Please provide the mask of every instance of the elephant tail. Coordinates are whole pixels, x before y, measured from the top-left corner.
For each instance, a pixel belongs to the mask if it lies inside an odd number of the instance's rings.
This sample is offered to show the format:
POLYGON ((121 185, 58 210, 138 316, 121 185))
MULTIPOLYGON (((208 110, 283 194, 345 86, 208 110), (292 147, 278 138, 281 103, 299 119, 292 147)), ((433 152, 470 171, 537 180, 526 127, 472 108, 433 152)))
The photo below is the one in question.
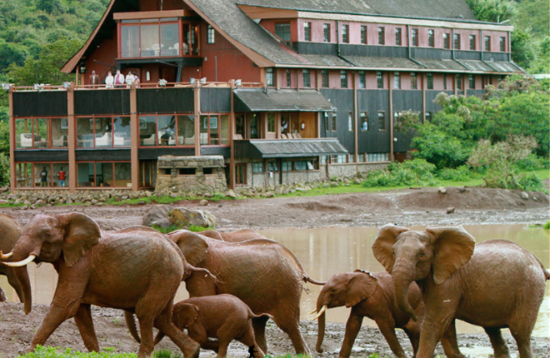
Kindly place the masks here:
POLYGON ((186 263, 186 267, 185 272, 186 270, 186 275, 184 276, 182 281, 184 281, 191 276, 192 273, 196 272, 200 272, 205 274, 205 276, 209 276, 215 280, 218 281, 217 277, 211 273, 208 269, 204 268, 199 268, 192 265, 187 262, 186 263))
POLYGON ((249 309, 249 317, 252 318, 256 318, 267 317, 273 320, 273 316, 271 314, 267 313, 262 313, 257 315, 252 312, 253 311, 249 309))
POLYGON ((304 274, 303 277, 304 282, 308 282, 313 284, 318 285, 324 286, 326 283, 327 282, 323 282, 315 280, 309 277, 308 275, 304 274))
POLYGON ((133 313, 128 311, 125 311, 125 319, 130 333, 135 340, 139 343, 141 343, 141 340, 139 335, 137 331, 137 328, 133 313))

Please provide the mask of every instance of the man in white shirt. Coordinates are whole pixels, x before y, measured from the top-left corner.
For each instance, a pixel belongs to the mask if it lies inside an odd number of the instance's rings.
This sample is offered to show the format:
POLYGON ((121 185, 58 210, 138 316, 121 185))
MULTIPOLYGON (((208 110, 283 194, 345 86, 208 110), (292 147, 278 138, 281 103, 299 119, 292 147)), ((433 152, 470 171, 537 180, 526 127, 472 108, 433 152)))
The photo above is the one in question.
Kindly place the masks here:
POLYGON ((130 71, 127 75, 125 81, 127 85, 127 88, 131 88, 135 80, 134 74, 130 71))
POLYGON ((112 71, 109 71, 105 80, 106 88, 113 88, 114 80, 114 78, 111 72, 112 71))

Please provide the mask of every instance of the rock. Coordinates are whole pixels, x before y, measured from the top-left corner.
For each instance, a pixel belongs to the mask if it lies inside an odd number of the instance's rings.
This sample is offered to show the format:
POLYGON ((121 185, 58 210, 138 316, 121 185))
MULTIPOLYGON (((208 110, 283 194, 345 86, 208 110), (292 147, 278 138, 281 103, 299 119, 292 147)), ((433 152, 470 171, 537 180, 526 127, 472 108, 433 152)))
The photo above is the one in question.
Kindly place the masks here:
POLYGON ((36 207, 40 206, 44 206, 46 203, 46 202, 40 199, 41 200, 37 200, 34 205, 36 207))
POLYGON ((8 200, 0 200, 0 205, 4 204, 8 204, 8 200))
POLYGON ((164 229, 167 229, 171 227, 169 226, 173 226, 172 225, 171 221, 167 218, 163 218, 156 221, 151 225, 154 225, 160 227, 164 229))
POLYGON ((535 196, 533 196, 533 200, 536 201, 538 201, 538 198, 535 196))
POLYGON ((520 196, 521 196, 522 199, 527 200, 529 199, 529 195, 525 192, 521 192, 520 196))
POLYGON ((239 198, 238 197, 234 190, 230 189, 225 193, 225 196, 235 199, 239 198))
POLYGON ((468 190, 464 187, 459 187, 459 190, 458 188, 459 193, 463 193, 467 191, 468 190))
POLYGON ((422 188, 418 187, 411 187, 408 189, 413 190, 419 190, 422 188))
POLYGON ((208 206, 209 203, 208 200, 204 199, 202 200, 200 200, 199 205, 200 206, 208 206))
POLYGON ((440 187, 438 190, 439 193, 442 194, 447 194, 447 189, 444 187, 440 187))
POLYGON ((147 203, 144 201, 140 201, 136 204, 140 205, 144 205, 147 203))
POLYGON ((122 200, 119 196, 115 196, 114 199, 115 202, 120 202, 122 200))
POLYGON ((272 198, 274 197, 274 193, 272 192, 267 192, 265 195, 266 198, 272 198))
POLYGON ((151 226, 154 224, 161 226, 160 224, 164 219, 169 221, 170 213, 173 209, 173 207, 169 205, 155 205, 145 214, 142 220, 142 224, 145 226, 151 226))
POLYGON ((181 207, 173 209, 170 215, 170 221, 175 224, 181 227, 194 225, 204 227, 215 227, 215 223, 216 219, 210 212, 203 210, 192 210, 181 207))
POLYGON ((447 214, 451 214, 455 213, 455 207, 450 207, 448 208, 447 208, 446 212, 447 214))
POLYGON ((340 185, 336 182, 333 182, 329 185, 332 187, 337 187, 340 185))
POLYGON ((1 188, 0 189, 0 193, 4 193, 8 192, 9 188, 10 187, 3 187, 1 188))

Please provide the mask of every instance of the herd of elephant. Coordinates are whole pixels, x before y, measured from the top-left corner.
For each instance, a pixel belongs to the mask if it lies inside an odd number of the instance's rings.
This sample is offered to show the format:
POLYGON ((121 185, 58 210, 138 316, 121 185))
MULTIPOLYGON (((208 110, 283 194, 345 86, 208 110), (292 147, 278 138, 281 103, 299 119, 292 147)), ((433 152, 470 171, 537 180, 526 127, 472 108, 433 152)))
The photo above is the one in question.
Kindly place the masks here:
POLYGON ((364 316, 374 319, 394 354, 399 358, 407 357, 395 334, 395 328, 402 328, 411 341, 415 358, 433 358, 436 343, 441 342, 446 356, 452 358, 466 357, 458 349, 455 320, 459 319, 484 328, 493 346, 495 358, 511 357, 500 330, 508 327, 517 344, 520 358, 532 358, 530 339, 550 274, 533 254, 513 242, 502 240, 492 240, 477 244, 472 236, 461 227, 442 227, 416 231, 394 225, 381 226, 372 248, 374 255, 388 272, 371 273, 361 270, 333 275, 326 283, 310 279, 292 252, 282 245, 251 230, 223 233, 212 231, 196 233, 181 229, 165 235, 149 227, 137 226, 115 231, 102 231, 93 219, 76 212, 59 215, 36 215, 23 229, 12 216, 0 214, 0 273, 5 275, 24 305, 26 315, 32 309, 32 294, 26 264, 48 262, 53 264, 59 276, 56 290, 49 310, 33 337, 29 350, 44 344, 61 323, 73 316, 87 350, 100 351, 93 324, 90 305, 123 309, 131 334, 140 344, 138 357, 150 357, 156 344, 166 335, 180 348, 185 358, 197 357, 201 348, 216 351, 219 357, 225 357, 230 342, 235 339, 247 345, 252 356, 262 358, 267 350, 265 331, 267 321, 271 319, 289 336, 297 353, 312 355, 299 329, 301 294, 305 283, 324 285, 317 301, 316 318, 320 319, 316 350, 322 352, 326 309, 343 306, 351 309, 339 357, 349 357, 364 316), (183 280, 191 298, 173 305, 174 297, 183 280), (153 338, 153 326, 159 330, 157 337, 153 338), (133 316, 138 320, 139 334, 133 316))

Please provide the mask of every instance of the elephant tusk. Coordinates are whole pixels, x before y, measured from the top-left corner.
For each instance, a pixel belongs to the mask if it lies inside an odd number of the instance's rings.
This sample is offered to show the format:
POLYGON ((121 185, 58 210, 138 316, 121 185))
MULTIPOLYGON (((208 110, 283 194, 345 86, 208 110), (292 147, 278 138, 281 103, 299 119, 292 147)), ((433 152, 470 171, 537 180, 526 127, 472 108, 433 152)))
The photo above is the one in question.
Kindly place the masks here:
POLYGON ((10 258, 13 254, 13 252, 8 252, 10 253, 4 254, 0 249, 0 259, 6 259, 10 258))
POLYGON ((318 319, 326 310, 327 309, 327 305, 323 305, 323 306, 316 316, 312 319, 314 320, 318 319))
POLYGON ((313 310, 311 313, 310 311, 310 315, 317 313, 317 309, 313 310))
POLYGON ((22 261, 14 262, 4 262, 3 264, 7 265, 5 266, 16 267, 21 267, 26 265, 33 261, 36 257, 36 255, 30 255, 28 258, 22 261))

